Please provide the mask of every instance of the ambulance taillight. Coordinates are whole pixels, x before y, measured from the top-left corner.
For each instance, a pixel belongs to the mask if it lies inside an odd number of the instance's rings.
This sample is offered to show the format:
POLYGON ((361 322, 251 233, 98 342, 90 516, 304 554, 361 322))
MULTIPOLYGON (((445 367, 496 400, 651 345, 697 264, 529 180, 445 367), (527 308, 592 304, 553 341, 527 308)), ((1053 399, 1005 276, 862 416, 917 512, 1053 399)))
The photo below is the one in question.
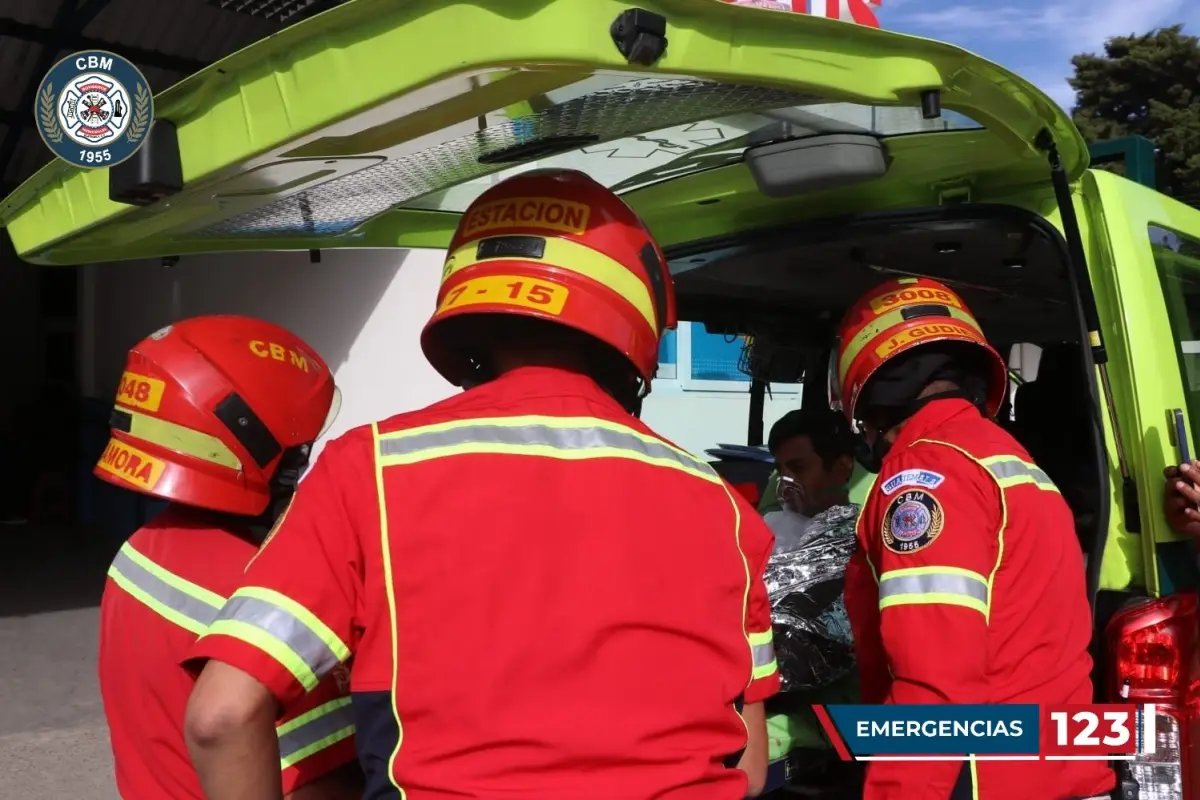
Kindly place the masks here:
POLYGON ((1106 690, 1109 701, 1152 705, 1156 719, 1146 728, 1153 731, 1154 743, 1144 743, 1142 751, 1129 763, 1128 777, 1138 784, 1138 800, 1180 800, 1200 792, 1200 755, 1192 753, 1200 730, 1200 665, 1197 661, 1197 597, 1194 592, 1141 601, 1118 612, 1108 624, 1106 633, 1107 655, 1111 659, 1106 690))

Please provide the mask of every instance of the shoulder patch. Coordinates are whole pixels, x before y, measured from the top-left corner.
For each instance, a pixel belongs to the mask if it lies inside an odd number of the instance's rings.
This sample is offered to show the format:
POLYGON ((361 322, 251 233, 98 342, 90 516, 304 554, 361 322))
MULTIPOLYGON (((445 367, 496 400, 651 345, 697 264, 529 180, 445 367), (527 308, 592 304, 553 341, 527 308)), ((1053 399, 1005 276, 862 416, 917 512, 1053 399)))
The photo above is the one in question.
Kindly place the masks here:
POLYGON ((920 469, 906 469, 886 480, 881 486, 881 491, 886 495, 890 495, 902 488, 908 486, 933 490, 942 484, 945 478, 941 473, 920 469))
POLYGON ((900 554, 915 553, 931 545, 941 534, 945 522, 943 506, 929 490, 915 489, 898 494, 889 505, 884 515, 882 526, 882 540, 887 549, 900 554))

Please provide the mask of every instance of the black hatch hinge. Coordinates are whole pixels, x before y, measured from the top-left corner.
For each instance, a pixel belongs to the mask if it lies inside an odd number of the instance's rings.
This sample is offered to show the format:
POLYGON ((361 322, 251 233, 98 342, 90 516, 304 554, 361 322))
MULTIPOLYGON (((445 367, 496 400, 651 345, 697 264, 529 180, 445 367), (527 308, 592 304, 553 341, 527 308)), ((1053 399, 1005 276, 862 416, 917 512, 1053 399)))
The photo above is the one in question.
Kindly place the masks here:
POLYGON ((666 37, 666 18, 660 15, 643 9, 633 8, 620 13, 610 27, 610 33, 616 47, 628 63, 644 66, 651 66, 663 57, 667 49, 668 41, 666 37))
MULTIPOLYGON (((1035 146, 1046 155, 1067 249, 1067 272, 1075 292, 1085 338, 1091 352, 1091 359, 1100 377, 1100 388, 1113 434, 1122 488, 1123 523, 1129 533, 1141 533, 1139 498, 1129 463, 1126 442, 1116 410, 1115 399, 1108 368, 1108 359, 1096 302, 1087 264, 1086 254, 1070 184, 1055 141, 1049 129, 1042 129, 1035 140, 1035 146)), ((1088 589, 1093 605, 1099 581, 1099 571, 1104 554, 1107 526, 1102 524, 1093 543, 1088 562, 1088 589)), ((1099 447, 1104 448, 1104 436, 1099 399, 1090 392, 1093 405, 1091 412, 1099 447)))

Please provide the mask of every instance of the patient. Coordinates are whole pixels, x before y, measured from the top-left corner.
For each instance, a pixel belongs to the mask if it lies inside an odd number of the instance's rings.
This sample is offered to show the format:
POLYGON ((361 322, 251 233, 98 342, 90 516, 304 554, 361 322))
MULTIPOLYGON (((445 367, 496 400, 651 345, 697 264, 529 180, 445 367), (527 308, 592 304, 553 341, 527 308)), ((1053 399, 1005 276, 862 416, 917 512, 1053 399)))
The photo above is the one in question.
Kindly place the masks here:
POLYGON ((775 460, 778 477, 775 490, 779 508, 765 513, 764 520, 776 535, 775 553, 782 553, 802 546, 817 517, 832 508, 849 506, 848 485, 854 468, 853 437, 843 416, 831 410, 822 408, 815 410, 794 410, 779 419, 771 429, 768 439, 768 448, 775 460))
POLYGON ((765 579, 772 606, 775 645, 784 692, 768 704, 768 733, 772 760, 798 748, 824 749, 829 746, 809 705, 813 703, 857 703, 858 690, 853 651, 853 642, 842 598, 845 566, 855 546, 855 525, 858 507, 850 502, 847 489, 854 469, 854 436, 843 416, 826 408, 789 412, 772 427, 767 443, 777 465, 779 508, 763 516, 776 535, 776 547, 766 569, 765 579))

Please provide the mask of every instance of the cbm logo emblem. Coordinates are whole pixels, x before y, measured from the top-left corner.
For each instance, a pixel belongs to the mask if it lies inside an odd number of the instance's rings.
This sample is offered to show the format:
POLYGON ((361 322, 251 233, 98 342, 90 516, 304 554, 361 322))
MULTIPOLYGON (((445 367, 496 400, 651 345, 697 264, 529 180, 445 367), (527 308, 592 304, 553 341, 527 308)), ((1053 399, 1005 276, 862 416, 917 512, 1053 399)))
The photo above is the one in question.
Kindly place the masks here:
POLYGON ((40 84, 34 111, 39 131, 47 146, 61 159, 75 166, 86 168, 110 167, 132 157, 144 142, 153 118, 153 101, 149 85, 142 73, 127 59, 108 51, 88 50, 69 55, 51 68, 40 84))

